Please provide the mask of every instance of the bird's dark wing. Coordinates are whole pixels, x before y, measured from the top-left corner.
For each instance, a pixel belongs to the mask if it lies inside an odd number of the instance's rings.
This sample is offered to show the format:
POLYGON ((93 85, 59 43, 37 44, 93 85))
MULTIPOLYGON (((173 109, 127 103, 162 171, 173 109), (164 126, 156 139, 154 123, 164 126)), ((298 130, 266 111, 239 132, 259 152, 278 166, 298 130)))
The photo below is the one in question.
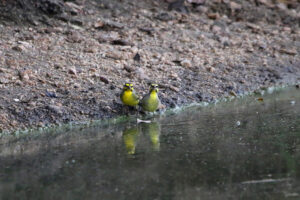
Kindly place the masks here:
POLYGON ((139 96, 134 92, 133 91, 132 95, 135 100, 139 100, 139 96))
POLYGON ((124 91, 122 91, 119 96, 120 96, 121 100, 124 93, 124 91))

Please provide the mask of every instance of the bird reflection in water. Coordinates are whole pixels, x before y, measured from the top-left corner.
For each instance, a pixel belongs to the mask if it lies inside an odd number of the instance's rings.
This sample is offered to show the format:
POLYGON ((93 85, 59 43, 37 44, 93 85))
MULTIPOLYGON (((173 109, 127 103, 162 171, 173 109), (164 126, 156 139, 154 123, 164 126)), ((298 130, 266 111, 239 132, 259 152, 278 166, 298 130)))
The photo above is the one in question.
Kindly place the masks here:
POLYGON ((139 135, 139 131, 137 126, 133 127, 132 127, 124 130, 123 133, 123 139, 127 152, 127 153, 131 155, 135 153, 136 143, 137 140, 139 135))
POLYGON ((152 123, 145 124, 147 123, 141 124, 142 132, 146 134, 146 135, 150 137, 151 145, 153 150, 155 151, 159 151, 160 145, 159 137, 160 135, 160 128, 158 123, 156 122, 152 122, 152 123))
POLYGON ((133 127, 127 128, 123 131, 123 141, 125 145, 126 150, 129 155, 131 155, 135 154, 136 148, 140 134, 140 133, 149 140, 150 138, 151 146, 153 151, 159 151, 160 147, 160 139, 159 141, 160 133, 160 127, 158 123, 156 122, 153 122, 149 123, 141 123, 133 127))

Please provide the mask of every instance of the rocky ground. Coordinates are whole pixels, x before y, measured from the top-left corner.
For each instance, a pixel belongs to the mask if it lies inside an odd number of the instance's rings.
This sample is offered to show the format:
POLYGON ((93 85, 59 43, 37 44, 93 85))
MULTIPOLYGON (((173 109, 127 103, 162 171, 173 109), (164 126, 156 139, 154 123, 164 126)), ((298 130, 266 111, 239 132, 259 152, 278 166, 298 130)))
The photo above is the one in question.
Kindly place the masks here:
POLYGON ((168 107, 204 101, 208 102, 230 95, 240 95, 264 87, 285 84, 300 84, 300 5, 299 1, 269 0, 218 0, 200 1, 201 5, 185 3, 185 9, 168 10, 168 3, 161 0, 75 0, 71 1, 53 0, 20 0, 14 1, 0 0, 0 131, 46 126, 52 124, 114 117, 121 114, 122 106, 118 96, 124 82, 132 82, 140 95, 147 92, 149 83, 155 82, 160 85, 160 96, 162 103, 168 107))

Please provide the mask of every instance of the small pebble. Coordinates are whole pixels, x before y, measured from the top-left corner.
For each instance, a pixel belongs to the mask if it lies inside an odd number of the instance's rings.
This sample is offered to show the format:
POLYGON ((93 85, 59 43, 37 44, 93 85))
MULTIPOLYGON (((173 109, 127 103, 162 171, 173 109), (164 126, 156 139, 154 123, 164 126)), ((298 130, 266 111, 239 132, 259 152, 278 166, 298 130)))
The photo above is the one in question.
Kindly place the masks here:
POLYGON ((73 75, 77 75, 77 72, 75 67, 71 67, 73 68, 69 68, 68 73, 73 75))
POLYGON ((192 66, 192 64, 190 60, 186 59, 185 58, 182 62, 181 60, 181 65, 186 68, 191 68, 192 66))

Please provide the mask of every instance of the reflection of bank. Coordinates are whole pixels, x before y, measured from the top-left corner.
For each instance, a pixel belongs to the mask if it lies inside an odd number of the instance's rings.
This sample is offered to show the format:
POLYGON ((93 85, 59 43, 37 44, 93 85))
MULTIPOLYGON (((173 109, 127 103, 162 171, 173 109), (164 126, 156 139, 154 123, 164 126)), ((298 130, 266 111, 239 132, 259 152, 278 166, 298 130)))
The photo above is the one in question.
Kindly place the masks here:
POLYGON ((135 126, 136 127, 126 128, 123 132, 123 140, 128 154, 135 154, 136 147, 140 133, 144 136, 147 136, 150 140, 152 148, 152 150, 157 151, 159 151, 160 145, 159 137, 160 135, 160 127, 158 123, 156 122, 153 122, 149 123, 142 123, 135 126))

